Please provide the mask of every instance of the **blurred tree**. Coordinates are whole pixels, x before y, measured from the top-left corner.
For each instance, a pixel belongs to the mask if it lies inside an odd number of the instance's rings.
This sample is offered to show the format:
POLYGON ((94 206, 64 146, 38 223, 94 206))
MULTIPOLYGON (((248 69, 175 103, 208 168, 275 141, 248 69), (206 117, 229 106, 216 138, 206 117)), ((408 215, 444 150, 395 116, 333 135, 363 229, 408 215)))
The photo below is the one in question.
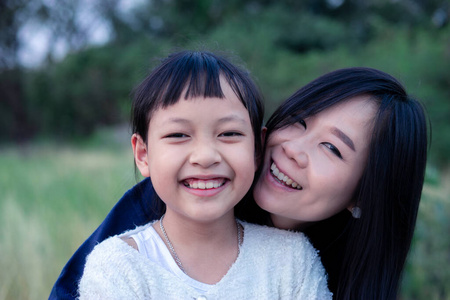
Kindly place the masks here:
MULTIPOLYGON (((6 0, 0 3, 0 48, 2 52, 0 71, 0 93, 7 96, 0 97, 1 118, 0 137, 9 139, 13 136, 31 136, 35 133, 56 134, 60 136, 89 133, 98 126, 125 121, 128 93, 150 63, 149 58, 165 53, 172 48, 198 48, 199 44, 205 44, 210 48, 228 49, 239 55, 256 76, 265 94, 269 114, 277 103, 307 81, 334 68, 373 62, 375 67, 388 67, 387 71, 409 74, 417 74, 409 70, 416 68, 419 72, 421 82, 427 82, 428 92, 440 99, 449 92, 446 71, 448 57, 445 37, 426 39, 417 33, 425 28, 430 36, 445 30, 449 13, 448 1, 440 0, 365 0, 232 0, 228 1, 210 0, 164 0, 142 1, 107 0, 61 0, 56 2, 40 0, 6 0), (47 62, 39 68, 26 71, 18 65, 17 52, 26 33, 35 27, 45 28, 49 33, 47 62), (411 46, 405 53, 417 55, 418 59, 412 61, 389 53, 389 44, 399 39, 406 47, 411 46), (92 47, 92 32, 98 27, 104 28, 110 42, 101 47, 92 47), (65 59, 57 59, 62 47, 69 51, 65 59), (428 41, 429 46, 416 46, 415 41, 428 41), (427 68, 428 63, 438 67, 427 68), (7 67, 13 72, 7 73, 7 67)), ((430 110, 438 122, 444 124, 448 107, 440 100, 430 110)), ((437 143, 444 148, 447 143, 437 143)))
POLYGON ((25 8, 26 4, 25 0, 20 1, 8 0, 0 1, 0 71, 6 69, 14 68, 17 64, 17 54, 19 43, 17 35, 21 25, 20 19, 16 16, 25 8))

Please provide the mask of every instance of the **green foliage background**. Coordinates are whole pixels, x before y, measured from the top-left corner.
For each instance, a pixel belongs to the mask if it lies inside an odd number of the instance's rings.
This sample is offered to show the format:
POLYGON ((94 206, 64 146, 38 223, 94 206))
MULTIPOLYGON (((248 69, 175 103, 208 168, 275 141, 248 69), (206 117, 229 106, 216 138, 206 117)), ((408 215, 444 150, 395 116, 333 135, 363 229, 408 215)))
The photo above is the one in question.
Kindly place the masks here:
POLYGON ((102 47, 88 47, 69 54, 60 62, 49 60, 39 69, 16 68, 0 70, 0 90, 8 95, 0 103, 0 138, 5 141, 29 139, 38 136, 51 136, 69 140, 74 136, 85 136, 101 126, 128 121, 129 93, 154 64, 155 58, 162 58, 175 49, 204 49, 228 52, 250 70, 265 95, 268 116, 280 102, 304 84, 324 73, 339 68, 354 66, 370 66, 390 73, 402 81, 409 92, 424 102, 429 112, 434 136, 430 158, 434 163, 447 164, 450 147, 449 131, 450 127, 450 27, 446 23, 438 27, 431 22, 433 9, 449 7, 447 2, 435 1, 427 4, 417 1, 416 6, 422 5, 420 14, 409 8, 407 1, 376 1, 363 4, 357 1, 344 1, 341 6, 333 9, 324 1, 230 1, 225 4, 217 1, 181 1, 156 1, 136 7, 133 27, 112 13, 108 16, 114 20, 115 38, 102 47), (154 29, 147 24, 156 17, 163 22, 160 28, 154 29))
MULTIPOLYGON (((102 17, 108 20, 114 36, 106 45, 77 47, 60 61, 49 56, 43 65, 34 69, 27 69, 13 63, 0 64, 0 188, 6 195, 0 202, 1 219, 5 228, 13 228, 10 212, 20 220, 47 233, 42 241, 36 241, 35 255, 45 259, 55 258, 44 284, 48 290, 39 291, 40 298, 45 297, 64 263, 78 246, 96 226, 124 191, 133 185, 132 159, 122 160, 131 150, 121 144, 111 143, 110 133, 102 128, 128 123, 131 90, 162 57, 177 49, 203 49, 226 52, 235 62, 249 69, 265 97, 267 116, 271 114, 278 104, 303 85, 328 71, 351 66, 368 66, 388 72, 403 82, 407 90, 425 104, 430 120, 432 135, 427 176, 413 247, 404 279, 401 299, 450 299, 450 271, 444 266, 450 256, 450 189, 450 28, 449 24, 450 2, 437 0, 426 1, 416 0, 344 1, 339 5, 331 5, 337 1, 249 0, 212 1, 164 0, 143 1, 130 12, 131 17, 122 18, 118 7, 119 0, 97 0, 102 5, 102 17), (446 15, 442 22, 434 21, 437 11, 446 15), (48 244, 59 249, 50 251, 48 244), (66 228, 64 220, 73 225, 66 228)), ((33 287, 21 257, 12 250, 20 246, 13 241, 15 236, 26 233, 20 227, 14 236, 3 232, 0 240, 1 252, 16 258, 1 261, 3 269, 11 267, 17 270, 16 277, 1 276, 0 299, 32 299, 33 287)), ((18 27, 11 16, 25 10, 27 1, 8 1, 0 5, 0 35, 18 27)), ((59 6, 64 13, 77 2, 62 0, 57 7, 45 6, 45 1, 32 0, 42 21, 58 12, 59 6)), ((15 42, 6 35, 1 35, 0 46, 3 54, 14 53, 15 42)), ((24 253, 29 265, 34 265, 32 255, 24 253)), ((48 26, 67 28, 56 22, 48 26)), ((121 137, 127 144, 129 136, 121 137)), ((37 264, 36 269, 47 267, 37 264)))

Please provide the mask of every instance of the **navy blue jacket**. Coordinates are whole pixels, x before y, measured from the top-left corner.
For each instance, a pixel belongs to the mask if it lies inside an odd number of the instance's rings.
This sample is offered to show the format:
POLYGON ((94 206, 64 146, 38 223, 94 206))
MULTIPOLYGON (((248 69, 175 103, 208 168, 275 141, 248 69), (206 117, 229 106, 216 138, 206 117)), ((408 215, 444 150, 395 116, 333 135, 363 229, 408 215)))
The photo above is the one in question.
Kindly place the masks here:
POLYGON ((52 289, 49 299, 74 299, 78 296, 77 291, 78 287, 78 283, 82 275, 87 255, 91 252, 95 245, 107 238, 146 223, 159 217, 150 210, 151 202, 154 196, 154 192, 150 179, 146 178, 125 193, 122 197, 109 213, 105 219, 89 238, 80 246, 64 267, 60 275, 52 289))

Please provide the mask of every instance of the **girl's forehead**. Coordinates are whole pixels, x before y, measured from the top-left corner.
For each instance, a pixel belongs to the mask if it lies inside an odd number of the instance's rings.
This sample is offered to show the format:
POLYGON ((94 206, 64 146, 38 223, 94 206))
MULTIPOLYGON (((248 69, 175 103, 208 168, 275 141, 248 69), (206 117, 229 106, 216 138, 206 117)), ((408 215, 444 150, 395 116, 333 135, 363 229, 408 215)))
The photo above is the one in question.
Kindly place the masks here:
POLYGON ((195 126, 200 125, 212 128, 226 124, 245 125, 251 126, 250 116, 248 111, 237 97, 216 98, 210 97, 193 97, 189 99, 181 99, 175 103, 168 106, 159 108, 155 110, 149 123, 149 129, 156 128, 163 128, 170 125, 191 126, 195 126))

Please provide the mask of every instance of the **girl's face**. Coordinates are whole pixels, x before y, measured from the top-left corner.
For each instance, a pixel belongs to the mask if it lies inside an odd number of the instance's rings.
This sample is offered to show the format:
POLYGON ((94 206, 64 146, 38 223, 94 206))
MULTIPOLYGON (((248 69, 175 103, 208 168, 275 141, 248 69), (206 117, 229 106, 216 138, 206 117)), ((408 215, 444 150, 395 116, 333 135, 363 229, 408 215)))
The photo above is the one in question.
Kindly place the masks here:
POLYGON ((367 159, 373 120, 377 109, 376 105, 366 95, 352 98, 306 119, 301 123, 297 123, 276 131, 271 134, 267 142, 262 174, 254 190, 254 198, 259 206, 272 214, 272 221, 276 227, 287 229, 302 228, 309 222, 319 221, 327 218, 351 206, 351 200, 356 187, 362 175, 367 159))
POLYGON ((226 81, 220 80, 225 99, 199 97, 186 100, 182 98, 176 104, 155 111, 150 121, 146 145, 138 135, 133 136, 132 141, 136 163, 143 176, 150 177, 157 193, 165 203, 167 208, 165 222, 169 222, 175 215, 184 222, 200 222, 204 224, 226 217, 234 217, 233 207, 241 200, 251 187, 255 171, 255 140, 248 112, 226 81))

